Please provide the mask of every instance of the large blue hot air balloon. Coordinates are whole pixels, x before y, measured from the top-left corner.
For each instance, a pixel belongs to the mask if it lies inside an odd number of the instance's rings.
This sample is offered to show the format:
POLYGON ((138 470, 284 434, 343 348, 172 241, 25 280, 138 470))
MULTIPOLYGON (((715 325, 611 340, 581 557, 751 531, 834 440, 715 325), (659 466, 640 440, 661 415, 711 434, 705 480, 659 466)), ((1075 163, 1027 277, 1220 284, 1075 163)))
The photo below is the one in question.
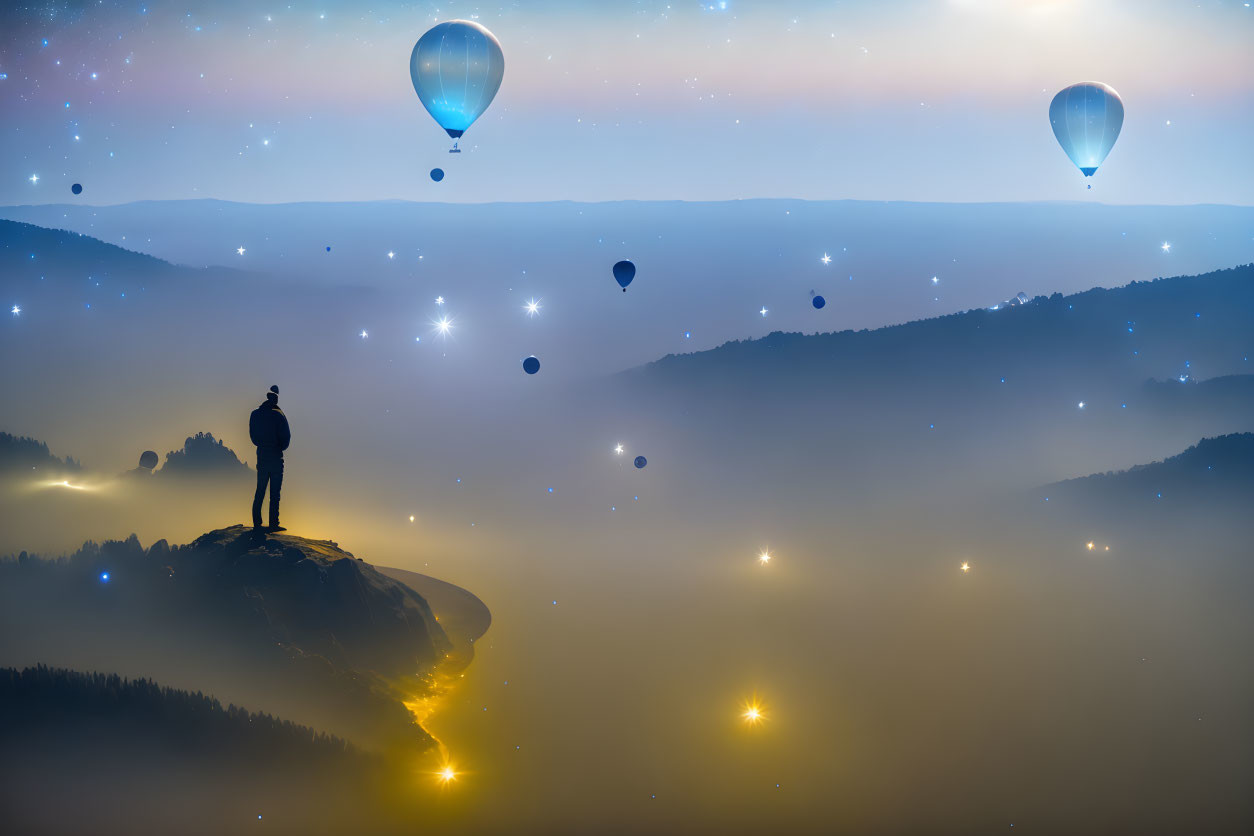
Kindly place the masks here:
POLYGON ((1124 116, 1123 103, 1115 90, 1106 84, 1095 82, 1085 82, 1072 85, 1059 92, 1050 103, 1049 115, 1054 134, 1066 154, 1085 176, 1092 176, 1111 150, 1120 132, 1124 116))
MULTIPOLYGON (((462 20, 454 20, 438 24, 425 33, 417 42, 411 55, 410 72, 414 88, 423 105, 439 125, 456 141, 489 106, 501 85, 504 65, 501 47, 495 36, 479 23, 462 20)), ((453 152, 458 150, 455 142, 453 152)))

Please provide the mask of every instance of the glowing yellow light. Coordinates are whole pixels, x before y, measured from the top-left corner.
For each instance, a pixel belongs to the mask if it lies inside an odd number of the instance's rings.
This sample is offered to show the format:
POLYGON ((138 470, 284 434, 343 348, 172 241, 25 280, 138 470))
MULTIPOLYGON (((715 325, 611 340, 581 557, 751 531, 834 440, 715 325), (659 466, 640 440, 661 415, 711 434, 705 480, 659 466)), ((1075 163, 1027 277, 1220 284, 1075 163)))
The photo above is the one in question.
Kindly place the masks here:
POLYGON ((409 516, 409 520, 412 524, 415 520, 415 516, 414 515, 411 515, 409 516))
POLYGON ((968 562, 962 562, 960 569, 965 573, 969 572, 970 566, 968 562))
POLYGON ((1110 548, 1108 545, 1104 547, 1105 552, 1110 550, 1110 548))
POLYGON ((1092 541, 1090 541, 1086 544, 1086 548, 1090 551, 1094 550, 1096 544, 1092 541))
POLYGON ((446 765, 436 773, 438 779, 442 785, 447 786, 451 782, 456 779, 457 773, 451 765, 446 765))
POLYGON ((757 726, 766 719, 766 710, 756 695, 752 698, 745 701, 742 705, 743 710, 741 716, 745 723, 750 726, 757 726))
POLYGON ((66 488, 79 491, 88 490, 88 486, 73 484, 66 480, 57 480, 42 483, 42 486, 54 488, 66 488))
POLYGON ((763 550, 758 557, 760 564, 765 565, 769 563, 773 556, 767 550, 763 550))

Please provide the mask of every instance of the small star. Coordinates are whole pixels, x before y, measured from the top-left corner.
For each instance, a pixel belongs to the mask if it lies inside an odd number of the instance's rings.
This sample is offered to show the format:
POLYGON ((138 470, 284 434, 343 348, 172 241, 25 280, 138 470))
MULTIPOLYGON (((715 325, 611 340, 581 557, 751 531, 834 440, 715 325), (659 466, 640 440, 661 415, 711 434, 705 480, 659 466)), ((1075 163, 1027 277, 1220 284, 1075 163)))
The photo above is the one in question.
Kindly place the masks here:
POLYGON ((437 305, 443 305, 445 300, 443 296, 437 296, 435 301, 437 305))
POLYGON ((239 247, 238 247, 236 251, 238 255, 244 255, 246 251, 245 247, 241 246, 239 247))
POLYGON ((394 259, 395 255, 394 251, 389 251, 386 256, 390 259, 394 259))
POLYGON ((32 174, 30 178, 29 179, 32 184, 37 184, 39 177, 37 174, 32 174))
POLYGON ((1172 246, 1170 242, 1164 242, 1161 246, 1161 250, 1165 253, 1169 253, 1172 246))
POLYGON ((525 304, 524 308, 529 317, 534 317, 538 312, 541 307, 538 301, 533 298, 525 304))
POLYGON ((15 316, 20 315, 22 309, 16 303, 11 310, 11 314, 15 316))
POLYGON ((820 259, 822 263, 826 265, 830 263, 832 258, 825 252, 821 259, 820 259))
POLYGON ((939 282, 939 280, 937 276, 933 276, 932 278, 931 276, 931 283, 936 286, 939 282))
POLYGON ((969 572, 970 566, 968 562, 962 562, 960 569, 965 573, 969 572))
POLYGON ((758 559, 761 565, 767 565, 772 558, 772 555, 767 551, 765 550, 759 554, 758 559))
POLYGON ((1085 402, 1082 401, 1078 403, 1078 408, 1082 410, 1083 409, 1085 408, 1085 402))
POLYGON ((764 317, 768 314, 768 310, 764 305, 760 310, 759 312, 762 317, 764 317))
POLYGON ((364 340, 368 338, 368 331, 363 329, 360 333, 360 338, 364 340))
POLYGON ((617 454, 621 455, 624 451, 624 446, 620 443, 615 446, 614 451, 617 454))

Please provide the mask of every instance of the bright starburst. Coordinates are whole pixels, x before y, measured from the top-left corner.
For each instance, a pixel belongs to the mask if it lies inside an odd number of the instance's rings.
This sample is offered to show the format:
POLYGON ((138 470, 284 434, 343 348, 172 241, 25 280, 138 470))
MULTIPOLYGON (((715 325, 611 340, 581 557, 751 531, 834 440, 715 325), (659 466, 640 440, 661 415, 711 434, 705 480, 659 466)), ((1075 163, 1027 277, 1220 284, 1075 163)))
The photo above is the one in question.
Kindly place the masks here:
POLYGON ((763 550, 758 557, 760 564, 765 565, 769 563, 772 557, 768 550, 763 550))
POLYGON ((1078 403, 1078 409, 1082 409, 1081 410, 1085 408, 1085 402, 1082 401, 1078 403))
POLYGON ((822 263, 826 265, 830 263, 832 259, 829 255, 825 252, 821 259, 820 259, 822 263))
POLYGON ((745 701, 742 705, 742 711, 741 716, 747 725, 752 726, 756 726, 766 719, 766 711, 756 695, 752 698, 745 701))
POLYGON ((241 246, 239 246, 236 251, 238 255, 244 255, 246 251, 245 247, 241 246))
POLYGON ((624 453, 624 445, 620 443, 615 446, 614 451, 616 454, 621 455, 624 453))
POLYGON ((443 306, 445 300, 443 296, 437 296, 435 301, 437 305, 443 306))
POLYGON ((764 305, 760 310, 759 312, 762 317, 764 317, 768 314, 768 310, 764 305))
POLYGON ((1170 242, 1164 242, 1161 246, 1161 250, 1165 253, 1169 253, 1172 246, 1170 242))
POLYGON ((969 572, 970 566, 968 562, 962 562, 960 569, 965 573, 969 572))
POLYGON ((395 255, 394 251, 389 251, 386 256, 390 259, 394 259, 395 255))
POLYGON ((1089 541, 1086 545, 1087 550, 1092 551, 1095 549, 1095 544, 1093 541, 1089 541))
POLYGON ((362 340, 367 339, 369 335, 367 330, 363 329, 360 333, 359 335, 362 340))
POLYGON ((931 283, 936 286, 939 282, 939 280, 937 276, 933 276, 932 278, 931 276, 931 283))
POLYGON ((528 316, 533 317, 537 314, 541 307, 539 301, 532 298, 523 306, 528 316))
POLYGON ((15 304, 11 309, 11 314, 15 316, 20 315, 22 310, 19 306, 15 304))
POLYGON ((40 178, 37 174, 32 174, 29 179, 32 184, 36 184, 40 178))
POLYGON ((434 774, 443 786, 448 786, 452 781, 456 779, 458 773, 454 769, 451 765, 447 764, 434 774))
POLYGON ((440 319, 434 321, 435 330, 438 335, 445 337, 449 335, 453 327, 452 320, 447 316, 445 316, 440 319))

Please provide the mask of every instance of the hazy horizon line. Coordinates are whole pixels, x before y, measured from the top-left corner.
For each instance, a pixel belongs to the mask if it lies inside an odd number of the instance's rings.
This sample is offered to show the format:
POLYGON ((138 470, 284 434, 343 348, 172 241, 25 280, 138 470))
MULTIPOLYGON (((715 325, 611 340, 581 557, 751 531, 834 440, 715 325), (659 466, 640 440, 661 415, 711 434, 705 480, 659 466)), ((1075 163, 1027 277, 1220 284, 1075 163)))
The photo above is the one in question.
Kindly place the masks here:
POLYGON ((244 206, 329 206, 333 205, 400 204, 427 206, 539 206, 543 205, 672 204, 717 205, 744 203, 781 203, 826 204, 841 203, 936 206, 1014 206, 1071 205, 1131 208, 1217 208, 1254 209, 1254 204, 1209 202, 1193 203, 1118 203, 1093 200, 947 201, 912 200, 894 199, 759 197, 716 200, 670 198, 590 200, 563 199, 530 201, 419 201, 402 198, 385 198, 350 200, 303 200, 262 202, 210 197, 190 198, 151 198, 107 204, 70 203, 60 202, 9 204, 0 205, 0 210, 44 208, 114 208, 153 203, 220 203, 244 206))

